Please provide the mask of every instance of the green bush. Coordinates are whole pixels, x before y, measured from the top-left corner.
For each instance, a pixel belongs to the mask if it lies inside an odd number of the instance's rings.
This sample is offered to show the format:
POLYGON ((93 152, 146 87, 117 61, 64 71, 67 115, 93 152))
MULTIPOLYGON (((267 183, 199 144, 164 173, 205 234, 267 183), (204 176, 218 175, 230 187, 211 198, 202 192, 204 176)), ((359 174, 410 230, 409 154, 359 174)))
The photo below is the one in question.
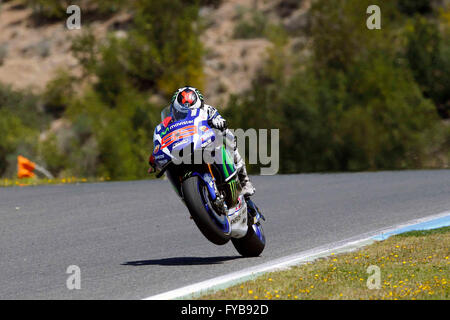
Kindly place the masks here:
POLYGON ((23 0, 23 2, 27 7, 32 8, 33 16, 37 21, 38 23, 53 22, 60 21, 69 15, 65 12, 70 5, 79 5, 83 14, 92 14, 101 17, 105 15, 109 15, 116 12, 125 5, 126 1, 120 0, 104 0, 100 2, 91 0, 23 0))
POLYGON ((70 148, 75 151, 67 156, 71 170, 71 174, 78 176, 96 176, 109 177, 113 179, 133 179, 146 177, 147 160, 150 153, 153 129, 159 121, 159 108, 155 108, 147 102, 144 95, 130 88, 119 92, 114 108, 104 102, 103 98, 96 90, 90 90, 82 97, 73 102, 67 110, 66 115, 74 125, 75 136, 71 141, 70 148))
POLYGON ((44 141, 40 142, 40 149, 39 151, 40 157, 43 161, 43 165, 45 165, 46 169, 57 176, 60 172, 69 167, 68 158, 62 149, 58 142, 57 137, 53 134, 44 141))
POLYGON ((7 85, 0 84, 0 109, 4 108, 19 118, 24 125, 32 129, 42 130, 47 127, 50 117, 44 111, 42 100, 40 96, 27 90, 16 90, 7 85))
MULTIPOLYGON (((415 80, 414 73, 399 55, 404 51, 401 45, 406 42, 398 39, 398 31, 402 26, 399 19, 392 23, 389 19, 383 23, 393 27, 375 31, 368 30, 361 20, 370 1, 350 0, 338 3, 322 0, 314 3, 311 13, 312 25, 313 53, 310 59, 300 66, 288 63, 299 59, 295 52, 287 58, 280 44, 275 47, 263 71, 254 82, 252 89, 241 97, 233 98, 226 113, 232 127, 251 128, 280 128, 280 170, 285 173, 319 171, 348 171, 417 168, 426 166, 429 159, 429 137, 442 134, 441 125, 430 100, 426 99, 415 80)), ((395 6, 383 8, 388 17, 398 17, 395 6)), ((439 144, 445 150, 444 138, 439 144)))
POLYGON ((18 116, 13 114, 12 112, 5 108, 0 108, 0 176, 7 176, 12 177, 15 173, 17 155, 22 154, 26 156, 30 156, 35 153, 37 141, 38 132, 26 126, 18 116))
POLYGON ((420 14, 430 13, 432 11, 431 2, 430 0, 398 0, 398 7, 400 11, 404 13, 409 15, 413 15, 417 13, 420 14))
POLYGON ((74 94, 74 83, 77 79, 69 73, 63 70, 60 70, 55 78, 48 82, 42 96, 44 103, 46 113, 51 114, 53 117, 58 118, 62 116, 68 104, 70 99, 74 94))
POLYGON ((8 86, 0 84, 0 175, 11 177, 16 174, 16 161, 19 154, 35 159, 38 155, 39 137, 39 132, 47 128, 50 118, 43 110, 41 98, 31 92, 15 90, 8 86))
POLYGON ((256 10, 246 9, 241 7, 238 13, 238 21, 233 32, 233 38, 238 39, 245 39, 260 38, 264 37, 268 24, 267 20, 264 14, 260 11, 256 10))
POLYGON ((131 86, 143 91, 149 89, 160 92, 169 97, 175 88, 188 84, 201 88, 203 87, 203 69, 202 64, 203 48, 199 39, 199 24, 195 23, 198 19, 198 7, 195 1, 191 1, 187 4, 181 0, 151 0, 149 1, 137 1, 130 4, 130 8, 134 13, 134 19, 126 38, 118 39, 111 35, 105 43, 98 44, 94 35, 89 31, 74 41, 72 48, 76 56, 87 74, 93 74, 98 78, 97 87, 110 104, 122 86, 131 86))
POLYGON ((444 118, 450 117, 450 45, 440 33, 437 25, 422 17, 416 16, 413 21, 408 24, 406 34, 407 42, 405 55, 416 80, 419 84, 425 96, 433 100, 440 115, 444 118))
POLYGON ((150 86, 155 86, 162 92, 168 96, 178 87, 188 84, 201 88, 203 87, 203 71, 202 64, 203 48, 199 36, 201 32, 199 25, 194 22, 198 20, 198 6, 194 4, 187 4, 180 0, 152 0, 148 1, 136 1, 136 15, 134 21, 134 25, 126 42, 126 51, 129 64, 129 70, 130 76, 139 82, 143 87, 150 86))
POLYGON ((70 1, 42 0, 24 0, 25 4, 33 10, 33 14, 36 18, 43 19, 54 20, 63 18, 66 14, 66 8, 70 5, 70 1))

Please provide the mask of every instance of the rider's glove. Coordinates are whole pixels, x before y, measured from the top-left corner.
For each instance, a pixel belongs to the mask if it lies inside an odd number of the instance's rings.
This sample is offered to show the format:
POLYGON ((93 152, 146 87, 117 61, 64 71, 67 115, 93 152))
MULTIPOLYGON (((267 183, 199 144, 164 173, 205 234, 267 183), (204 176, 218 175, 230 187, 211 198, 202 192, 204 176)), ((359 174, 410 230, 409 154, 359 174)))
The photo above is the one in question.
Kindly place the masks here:
POLYGON ((226 129, 227 125, 226 121, 223 117, 219 116, 217 116, 211 120, 212 126, 216 128, 217 129, 222 130, 226 129))
POLYGON ((150 167, 148 171, 148 173, 152 173, 156 171, 155 159, 153 154, 152 154, 149 159, 149 163, 150 167))

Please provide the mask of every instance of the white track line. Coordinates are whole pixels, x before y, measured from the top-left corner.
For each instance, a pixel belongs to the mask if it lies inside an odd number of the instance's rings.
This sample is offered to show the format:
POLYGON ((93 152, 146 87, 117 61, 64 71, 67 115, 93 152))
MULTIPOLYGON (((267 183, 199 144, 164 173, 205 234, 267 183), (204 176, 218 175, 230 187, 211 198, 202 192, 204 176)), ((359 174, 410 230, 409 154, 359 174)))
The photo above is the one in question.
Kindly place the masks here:
POLYGON ((446 211, 441 213, 423 218, 417 219, 391 227, 367 233, 344 240, 322 246, 278 259, 256 266, 251 267, 235 272, 190 285, 177 289, 148 297, 142 300, 166 300, 188 298, 193 298, 203 294, 219 290, 244 281, 255 278, 265 273, 287 268, 294 265, 297 265, 312 261, 318 258, 328 256, 334 253, 348 252, 375 242, 374 237, 386 233, 409 226, 419 224, 450 215, 450 211, 446 211))

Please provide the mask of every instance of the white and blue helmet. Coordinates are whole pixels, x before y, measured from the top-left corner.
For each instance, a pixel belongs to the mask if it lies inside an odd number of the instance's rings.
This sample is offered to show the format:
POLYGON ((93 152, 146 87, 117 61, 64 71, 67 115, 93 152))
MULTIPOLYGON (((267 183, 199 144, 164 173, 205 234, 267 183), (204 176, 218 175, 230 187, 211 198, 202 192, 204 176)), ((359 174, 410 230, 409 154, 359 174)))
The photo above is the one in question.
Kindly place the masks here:
POLYGON ((172 98, 171 111, 172 115, 176 118, 184 118, 189 111, 190 110, 199 108, 203 107, 204 103, 204 99, 202 95, 199 90, 193 87, 186 86, 178 89, 174 94, 172 98))

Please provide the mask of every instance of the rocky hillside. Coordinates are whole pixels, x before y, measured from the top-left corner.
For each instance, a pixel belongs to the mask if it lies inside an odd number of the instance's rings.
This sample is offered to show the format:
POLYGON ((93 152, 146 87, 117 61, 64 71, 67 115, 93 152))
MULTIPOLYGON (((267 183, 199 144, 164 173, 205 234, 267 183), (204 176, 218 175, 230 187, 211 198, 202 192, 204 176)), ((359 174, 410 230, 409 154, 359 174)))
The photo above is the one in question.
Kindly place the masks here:
MULTIPOLYGON (((201 8, 200 13, 204 27, 201 40, 205 48, 204 65, 206 95, 212 104, 225 104, 230 93, 238 94, 249 88, 253 77, 263 63, 270 42, 259 29, 260 35, 251 30, 269 24, 284 24, 289 31, 303 28, 307 25, 306 13, 310 6, 310 1, 274 0, 223 0, 218 7, 209 6, 201 8), (240 25, 241 35, 235 32, 240 25)), ((99 39, 111 32, 115 32, 127 36, 127 23, 133 18, 130 14, 122 12, 106 17, 89 17, 84 19, 82 10, 82 30, 68 30, 65 25, 65 21, 56 21, 44 24, 34 21, 32 9, 21 1, 17 0, 0 4, 0 82, 9 84, 18 89, 29 88, 36 92, 42 91, 60 68, 78 75, 80 71, 77 61, 72 55, 70 49, 72 38, 78 35, 86 28, 91 28, 99 39)), ((292 42, 301 41, 293 36, 292 42)))
MULTIPOLYGON (((108 0, 73 0, 82 8, 80 32, 66 29, 66 8, 72 0, 3 0, 0 10, 0 176, 12 177, 15 173, 17 154, 21 154, 43 165, 57 177, 110 177, 114 179, 134 179, 146 177, 148 157, 154 128, 160 121, 160 112, 177 86, 189 84, 203 89, 208 104, 218 106, 233 128, 253 129, 276 128, 280 130, 281 173, 395 169, 448 168, 450 156, 450 127, 443 122, 450 117, 450 43, 450 0, 395 0, 382 2, 382 30, 370 30, 365 23, 371 0, 330 1, 326 0, 108 0)), ((256 165, 249 171, 259 172, 256 165)))
MULTIPOLYGON (((16 89, 30 88, 34 91, 39 91, 45 88, 46 84, 53 78, 59 69, 69 70, 76 74, 80 71, 76 60, 72 55, 70 50, 72 38, 78 35, 84 30, 67 30, 65 20, 42 24, 33 20, 32 9, 28 6, 23 5, 23 1, 10 1, 0 5, 0 82, 11 84, 16 89)), ((104 36, 117 25, 130 17, 126 14, 118 14, 106 20, 91 21, 83 25, 92 29, 100 38, 104 36)))

